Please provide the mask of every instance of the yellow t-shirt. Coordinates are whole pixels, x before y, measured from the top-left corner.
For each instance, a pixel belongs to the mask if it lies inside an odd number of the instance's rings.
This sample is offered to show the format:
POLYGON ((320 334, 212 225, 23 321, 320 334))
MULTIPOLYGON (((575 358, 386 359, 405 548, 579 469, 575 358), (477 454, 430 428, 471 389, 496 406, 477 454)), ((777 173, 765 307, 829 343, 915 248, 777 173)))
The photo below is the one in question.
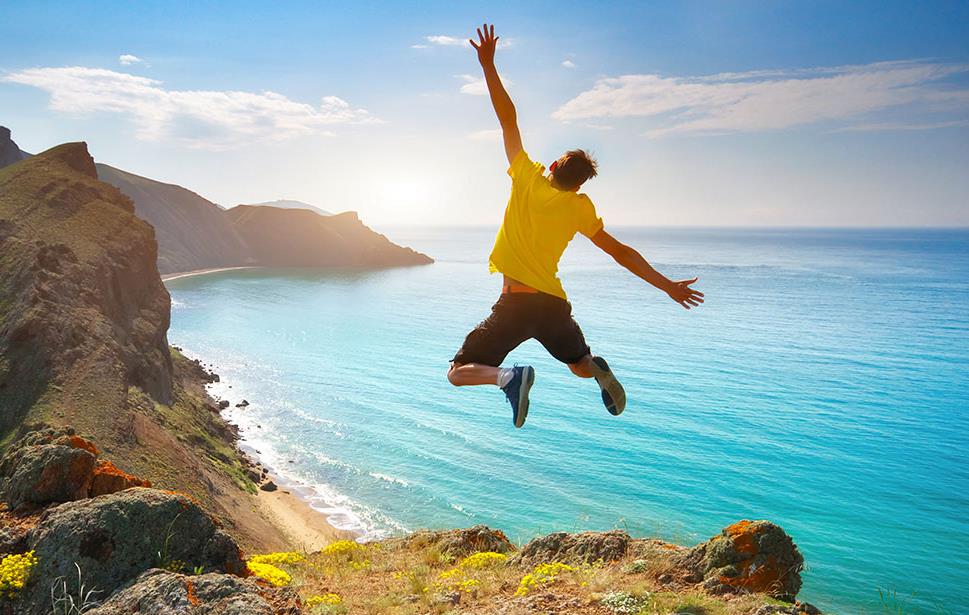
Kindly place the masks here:
POLYGON ((558 263, 566 247, 577 231, 590 238, 603 229, 603 222, 597 215, 592 201, 585 194, 555 189, 544 175, 546 167, 532 161, 523 149, 517 154, 508 171, 512 179, 511 195, 489 259, 490 273, 500 272, 540 291, 566 299, 566 294, 557 275, 558 263))

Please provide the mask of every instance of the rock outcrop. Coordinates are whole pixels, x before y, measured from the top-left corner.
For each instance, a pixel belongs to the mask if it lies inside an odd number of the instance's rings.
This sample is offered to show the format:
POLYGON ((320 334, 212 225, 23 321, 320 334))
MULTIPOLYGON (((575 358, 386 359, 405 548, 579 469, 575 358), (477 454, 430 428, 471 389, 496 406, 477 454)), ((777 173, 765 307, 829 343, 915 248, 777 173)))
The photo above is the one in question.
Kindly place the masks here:
POLYGON ((101 605, 87 612, 87 615, 129 615, 133 613, 141 613, 155 615, 297 615, 301 613, 298 595, 289 588, 273 588, 250 579, 243 579, 232 575, 212 573, 195 576, 188 576, 154 568, 142 574, 129 586, 117 592, 101 605))
POLYGON ((0 126, 0 168, 13 164, 27 157, 25 153, 20 150, 16 143, 12 140, 10 128, 0 126))
POLYGON ((559 532, 536 538, 527 543, 515 557, 524 564, 547 562, 580 563, 611 562, 623 558, 629 547, 631 540, 627 532, 616 530, 604 532, 587 532, 576 534, 559 532))
POLYGON ((425 548, 432 547, 443 554, 455 557, 461 557, 478 552, 489 552, 508 553, 514 550, 514 546, 501 530, 492 529, 484 525, 479 525, 468 528, 436 531, 424 530, 413 533, 405 538, 400 539, 413 548, 425 548))
MULTIPOLYGON (((42 514, 36 526, 27 533, 27 546, 37 554, 39 562, 34 573, 37 579, 76 578, 75 563, 81 568, 84 583, 109 595, 147 570, 158 566, 191 570, 201 566, 204 570, 245 574, 245 565, 239 548, 231 537, 218 527, 214 519, 193 501, 183 495, 146 488, 133 488, 105 496, 65 503, 49 509, 42 514)), ((24 596, 23 603, 31 605, 25 613, 46 615, 50 607, 50 589, 40 582, 28 586, 30 592, 24 596)))
POLYGON ((779 526, 767 521, 754 521, 744 520, 727 527, 718 535, 678 556, 677 564, 688 573, 687 580, 703 584, 704 589, 712 593, 729 593, 741 591, 764 593, 784 601, 793 601, 802 584, 800 573, 804 564, 803 557, 790 537, 779 526))
POLYGON ((93 443, 75 434, 74 430, 68 427, 59 429, 47 428, 32 431, 8 448, 0 462, 0 496, 11 510, 33 509, 54 503, 66 502, 111 493, 135 486, 150 486, 150 482, 123 472, 108 460, 98 459, 99 452, 93 443))

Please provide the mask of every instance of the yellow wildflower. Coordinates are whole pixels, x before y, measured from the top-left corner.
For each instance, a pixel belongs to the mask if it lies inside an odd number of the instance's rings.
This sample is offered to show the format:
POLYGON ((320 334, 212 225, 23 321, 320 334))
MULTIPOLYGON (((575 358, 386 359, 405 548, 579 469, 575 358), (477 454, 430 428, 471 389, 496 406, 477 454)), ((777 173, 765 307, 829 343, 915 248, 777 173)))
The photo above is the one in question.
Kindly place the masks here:
POLYGON ((248 569, 252 574, 265 580, 275 586, 284 586, 288 585, 292 582, 292 578, 289 574, 277 567, 271 564, 255 562, 250 561, 247 564, 248 569))
POLYGON ((12 600, 24 588, 34 567, 39 562, 33 550, 32 550, 23 554, 6 555, 0 562, 0 595, 12 600))
POLYGON ((348 555, 363 549, 363 546, 356 542, 351 540, 339 540, 328 545, 321 550, 321 553, 325 555, 337 556, 342 555, 348 555))
POLYGON ((564 572, 574 572, 576 568, 557 562, 547 563, 536 565, 531 572, 523 576, 517 589, 515 595, 520 596, 526 595, 533 589, 539 586, 547 584, 554 583, 558 575, 564 572))
POLYGON ((334 593, 329 593, 322 595, 312 595, 307 598, 305 602, 305 606, 310 608, 321 605, 333 606, 342 604, 342 598, 338 595, 334 593))
POLYGON ((481 569, 492 568, 507 561, 507 556, 503 554, 495 552, 479 552, 464 558, 458 565, 459 568, 472 569, 481 569))
POLYGON ((276 566, 283 565, 294 565, 306 559, 303 554, 295 552, 277 552, 261 555, 256 555, 250 558, 249 562, 260 564, 268 564, 276 566))

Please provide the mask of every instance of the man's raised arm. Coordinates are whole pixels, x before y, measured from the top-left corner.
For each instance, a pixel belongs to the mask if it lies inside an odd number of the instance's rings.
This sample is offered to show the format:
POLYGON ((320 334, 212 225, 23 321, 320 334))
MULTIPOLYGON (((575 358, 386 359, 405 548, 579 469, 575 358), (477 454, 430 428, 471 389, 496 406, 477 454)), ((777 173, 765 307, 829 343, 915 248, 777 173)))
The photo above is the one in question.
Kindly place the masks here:
POLYGON ((469 39, 470 44, 476 49, 479 62, 482 67, 491 100, 502 129, 505 149, 509 164, 513 162, 514 158, 522 149, 521 137, 517 122, 517 114, 513 103, 506 91, 497 72, 494 62, 496 46, 499 37, 494 36, 494 25, 484 24, 477 32, 479 41, 476 43, 473 39, 469 39))

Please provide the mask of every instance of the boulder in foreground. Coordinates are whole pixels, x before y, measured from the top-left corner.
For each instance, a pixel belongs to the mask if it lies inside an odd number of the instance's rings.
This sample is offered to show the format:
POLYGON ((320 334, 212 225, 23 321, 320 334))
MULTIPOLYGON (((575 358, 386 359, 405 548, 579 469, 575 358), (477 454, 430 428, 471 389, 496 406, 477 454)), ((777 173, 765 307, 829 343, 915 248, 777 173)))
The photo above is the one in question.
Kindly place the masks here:
POLYGON ((581 563, 610 562, 624 558, 631 541, 629 535, 625 531, 613 530, 605 532, 585 532, 577 534, 558 532, 533 539, 523 547, 517 557, 522 563, 560 562, 567 563, 581 563))
POLYGON ((85 612, 89 615, 128 615, 134 613, 157 615, 297 615, 301 613, 298 595, 290 588, 272 588, 251 579, 243 579, 232 575, 213 573, 196 576, 188 576, 154 568, 142 574, 129 586, 118 591, 98 607, 85 612))
MULTIPOLYGON (((77 579, 76 563, 81 568, 85 586, 99 589, 103 598, 149 569, 159 567, 193 570, 199 566, 204 570, 245 574, 245 565, 240 550, 232 538, 216 526, 215 521, 192 500, 183 495, 146 488, 137 487, 101 497, 65 503, 45 511, 27 537, 28 546, 36 552, 39 562, 34 573, 36 579, 77 579)), ((31 605, 29 614, 46 615, 50 607, 50 588, 42 582, 27 586, 31 589, 24 602, 31 605)))
POLYGON ((686 570, 690 581, 703 583, 703 588, 714 594, 741 591, 764 593, 781 600, 793 601, 802 584, 800 573, 804 565, 804 559, 791 538, 778 526, 768 521, 743 520, 724 528, 720 534, 694 547, 678 558, 678 564, 686 570))

